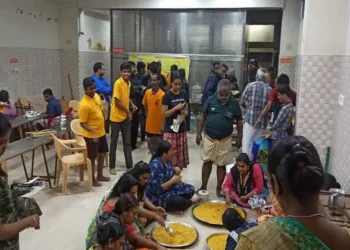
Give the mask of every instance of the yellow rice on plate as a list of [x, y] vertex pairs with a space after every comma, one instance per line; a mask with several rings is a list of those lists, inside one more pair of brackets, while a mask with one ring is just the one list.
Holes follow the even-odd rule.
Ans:
[[212, 225], [217, 225], [221, 226], [223, 225], [222, 220], [222, 216], [228, 208], [234, 208], [242, 217], [245, 220], [246, 216], [244, 212], [241, 208], [237, 207], [229, 206], [226, 203], [222, 202], [208, 202], [199, 205], [193, 209], [193, 215], [199, 220]]
[[228, 236], [228, 234], [224, 233], [220, 234], [216, 234], [212, 235], [207, 238], [207, 243], [208, 247], [212, 250], [225, 250], [226, 248], [226, 243]]
[[160, 226], [154, 229], [152, 233], [152, 238], [160, 244], [162, 244], [172, 246], [189, 245], [195, 242], [197, 238], [197, 234], [195, 229], [189, 226], [179, 223], [169, 223], [169, 227], [174, 231], [173, 235], [171, 235], [166, 231], [165, 227]]

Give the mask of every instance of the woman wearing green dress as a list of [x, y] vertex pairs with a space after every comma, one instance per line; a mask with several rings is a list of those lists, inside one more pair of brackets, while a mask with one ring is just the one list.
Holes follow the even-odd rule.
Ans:
[[324, 171], [317, 151], [313, 144], [305, 138], [300, 136], [290, 136], [275, 142], [272, 149], [269, 154], [268, 163], [268, 173], [273, 192], [287, 217], [275, 217], [268, 220], [259, 226], [245, 232], [240, 235], [239, 242], [236, 249], [241, 250], [294, 250], [298, 249], [305, 250], [337, 250], [350, 249], [350, 235], [348, 229], [342, 228], [333, 223], [323, 216], [319, 209], [319, 196], [324, 180]]
[[[14, 200], [12, 196], [11, 190], [8, 184], [7, 173], [3, 171], [0, 164], [0, 250], [19, 250], [19, 234], [26, 229], [31, 228], [40, 229], [40, 217], [37, 215], [35, 215], [20, 219], [18, 215]], [[4, 154], [7, 148], [10, 138], [12, 128], [10, 123], [6, 116], [2, 113], [0, 113], [0, 156]]]

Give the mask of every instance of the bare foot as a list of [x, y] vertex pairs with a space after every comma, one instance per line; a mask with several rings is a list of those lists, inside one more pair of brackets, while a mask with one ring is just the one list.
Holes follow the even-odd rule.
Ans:
[[103, 176], [99, 176], [95, 179], [97, 179], [97, 181], [105, 182], [109, 182], [110, 180], [110, 178], [108, 177]]
[[94, 182], [93, 180], [93, 185], [94, 187], [98, 187], [102, 186], [102, 184], [95, 180]]

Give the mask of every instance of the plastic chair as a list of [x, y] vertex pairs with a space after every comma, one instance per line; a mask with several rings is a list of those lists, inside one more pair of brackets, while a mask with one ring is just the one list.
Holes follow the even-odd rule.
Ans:
[[76, 143], [79, 147], [86, 147], [86, 143], [82, 135], [82, 127], [81, 127], [79, 119], [75, 119], [73, 120], [72, 120], [70, 125], [71, 129], [71, 130], [74, 134], [75, 135]]
[[79, 102], [75, 100], [73, 100], [69, 102], [69, 107], [72, 108], [72, 114], [73, 118], [77, 118], [79, 116], [78, 114], [79, 106]]
[[[65, 194], [67, 191], [68, 171], [70, 167], [80, 166], [80, 181], [84, 181], [84, 165], [88, 166], [87, 167], [88, 173], [88, 181], [89, 191], [93, 190], [92, 189], [92, 170], [91, 161], [87, 157], [87, 152], [86, 147], [81, 147], [73, 148], [66, 145], [76, 144], [76, 140], [62, 140], [58, 139], [55, 135], [52, 135], [54, 141], [56, 153], [59, 161], [57, 176], [57, 185], [58, 185], [61, 172], [63, 171], [62, 193]], [[63, 150], [68, 150], [74, 154], [62, 155]]]
[[[83, 128], [81, 127], [79, 119], [76, 119], [72, 120], [70, 125], [71, 129], [72, 132], [74, 133], [76, 141], [76, 145], [77, 145], [80, 147], [86, 147], [86, 143], [85, 140], [82, 135], [82, 130]], [[109, 154], [107, 153], [105, 157], [105, 166], [107, 166], [108, 168], [109, 162]]]
[[102, 106], [103, 110], [102, 113], [103, 111], [104, 120], [108, 120], [109, 116], [108, 118], [109, 108], [109, 103], [105, 101], [102, 101]]

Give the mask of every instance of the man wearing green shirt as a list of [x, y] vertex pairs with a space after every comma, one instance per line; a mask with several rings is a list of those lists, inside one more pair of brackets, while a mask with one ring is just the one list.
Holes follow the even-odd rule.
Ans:
[[208, 99], [203, 106], [202, 113], [199, 123], [196, 140], [197, 145], [200, 145], [202, 138], [202, 132], [205, 124], [205, 132], [202, 151], [202, 158], [204, 162], [202, 169], [202, 185], [200, 190], [206, 190], [208, 182], [212, 169], [213, 164], [217, 165], [217, 195], [220, 196], [222, 184], [224, 180], [226, 172], [226, 165], [233, 164], [234, 154], [232, 143], [232, 134], [234, 121], [237, 121], [238, 139], [236, 147], [240, 148], [242, 140], [242, 129], [243, 127], [241, 110], [237, 100], [231, 95], [231, 82], [223, 78], [218, 84], [217, 93], [210, 97]]

